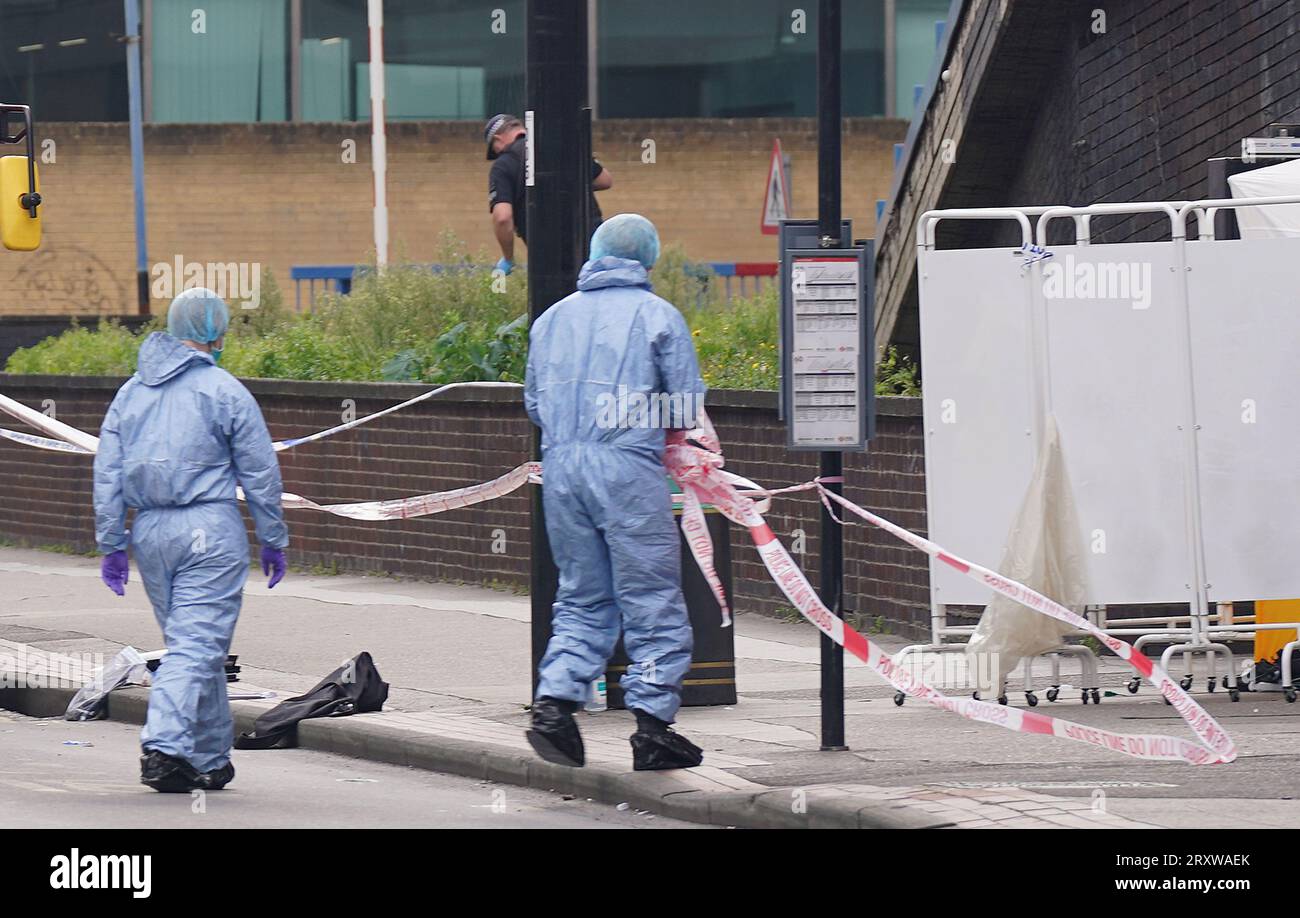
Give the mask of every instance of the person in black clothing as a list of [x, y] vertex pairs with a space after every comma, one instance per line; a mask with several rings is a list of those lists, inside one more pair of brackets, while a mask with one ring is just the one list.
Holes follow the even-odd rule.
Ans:
[[[522, 122], [511, 114], [498, 114], [488, 121], [485, 130], [486, 158], [493, 162], [489, 176], [489, 207], [492, 217], [494, 234], [503, 254], [495, 267], [509, 275], [514, 265], [514, 235], [527, 242], [527, 220], [525, 175], [526, 135]], [[609, 172], [593, 157], [591, 174], [592, 192], [609, 189], [613, 182]], [[588, 235], [603, 221], [593, 193], [592, 200], [593, 223], [588, 229]]]

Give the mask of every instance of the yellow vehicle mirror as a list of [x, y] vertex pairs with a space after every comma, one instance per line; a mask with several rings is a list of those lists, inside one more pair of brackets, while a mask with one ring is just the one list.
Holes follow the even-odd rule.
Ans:
[[[19, 155], [0, 156], [0, 241], [6, 249], [18, 251], [35, 251], [41, 242], [41, 220], [38, 209], [34, 218], [26, 205], [29, 192], [28, 157]], [[36, 190], [39, 194], [39, 175], [36, 179]]]

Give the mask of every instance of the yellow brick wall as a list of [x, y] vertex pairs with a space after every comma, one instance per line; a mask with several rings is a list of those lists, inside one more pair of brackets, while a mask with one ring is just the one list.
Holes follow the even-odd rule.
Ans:
[[[371, 257], [372, 223], [368, 124], [147, 125], [145, 151], [149, 262], [259, 262], [273, 271], [289, 303], [293, 304], [292, 265], [361, 263]], [[772, 141], [777, 136], [792, 160], [795, 217], [816, 217], [816, 127], [811, 119], [692, 120], [598, 121], [592, 147], [614, 177], [614, 187], [597, 197], [605, 215], [634, 210], [656, 222], [665, 244], [681, 244], [691, 258], [706, 261], [776, 261], [775, 237], [761, 235], [759, 222]], [[0, 252], [0, 315], [119, 314], [136, 312], [134, 224], [128, 132], [126, 124], [48, 123], [37, 127], [40, 141], [53, 141], [54, 162], [42, 162], [44, 243], [36, 253]], [[392, 259], [435, 262], [442, 232], [450, 229], [491, 262], [497, 258], [486, 206], [486, 163], [478, 122], [421, 122], [390, 125], [388, 191]], [[853, 219], [859, 238], [874, 233], [875, 199], [887, 196], [892, 170], [892, 144], [905, 137], [905, 121], [849, 118], [845, 123], [843, 162], [844, 217]], [[343, 163], [343, 142], [356, 142], [356, 163]], [[642, 162], [645, 139], [655, 141], [655, 163]], [[153, 310], [164, 309], [167, 300], [154, 300]]]

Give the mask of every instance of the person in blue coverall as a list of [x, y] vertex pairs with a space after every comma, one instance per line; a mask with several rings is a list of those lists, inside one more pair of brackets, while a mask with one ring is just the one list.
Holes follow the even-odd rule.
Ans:
[[[236, 486], [242, 486], [262, 549], [262, 565], [272, 588], [284, 576], [288, 536], [281, 505], [281, 475], [268, 430], [254, 396], [233, 376], [217, 366], [229, 320], [227, 304], [209, 289], [191, 288], [178, 295], [168, 309], [168, 333], [153, 332], [140, 347], [137, 372], [119, 389], [103, 421], [94, 467], [95, 525], [104, 581], [117, 595], [124, 595], [130, 546], [168, 650], [153, 678], [142, 741], [141, 782], [163, 793], [222, 788], [235, 776], [230, 756], [234, 733], [224, 670], [249, 570], [249, 542], [236, 497]], [[127, 508], [136, 510], [131, 530], [126, 529]]]
[[574, 714], [604, 670], [621, 632], [631, 662], [620, 682], [638, 727], [631, 739], [636, 770], [690, 767], [702, 762], [701, 749], [670, 729], [680, 704], [682, 682], [691, 665], [692, 633], [681, 588], [679, 539], [663, 462], [666, 430], [692, 428], [706, 392], [689, 329], [676, 307], [652, 293], [648, 275], [660, 252], [655, 225], [638, 214], [619, 214], [600, 226], [591, 239], [591, 258], [581, 269], [577, 291], [549, 308], [531, 327], [524, 402], [531, 420], [542, 429], [543, 502], [549, 540], [560, 577], [552, 618], [553, 634], [542, 660], [528, 741], [546, 761], [579, 767], [586, 761]]

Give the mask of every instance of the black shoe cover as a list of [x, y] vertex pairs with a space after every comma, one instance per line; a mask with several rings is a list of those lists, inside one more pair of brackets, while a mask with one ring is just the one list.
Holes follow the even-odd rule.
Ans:
[[235, 777], [235, 770], [232, 762], [227, 762], [223, 767], [199, 775], [201, 789], [210, 790], [221, 790]]
[[576, 703], [547, 698], [541, 698], [534, 702], [532, 710], [532, 725], [526, 734], [528, 741], [536, 753], [544, 760], [556, 764], [581, 768], [585, 763], [584, 745], [572, 712], [576, 709]]
[[703, 760], [702, 749], [679, 734], [666, 730], [662, 732], [648, 732], [639, 730], [632, 735], [630, 740], [633, 751], [634, 770], [664, 770], [699, 766]]
[[162, 793], [186, 793], [193, 789], [203, 787], [203, 778], [187, 761], [153, 750], [147, 750], [141, 757], [141, 783]]

